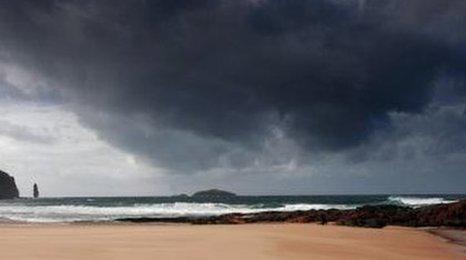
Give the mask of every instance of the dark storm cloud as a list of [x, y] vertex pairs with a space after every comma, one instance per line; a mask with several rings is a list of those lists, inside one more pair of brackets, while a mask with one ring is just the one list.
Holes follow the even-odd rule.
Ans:
[[464, 157], [466, 153], [466, 108], [464, 104], [455, 104], [447, 106], [439, 106], [434, 103], [421, 115], [412, 115], [404, 113], [396, 113], [391, 115], [391, 128], [376, 132], [371, 141], [348, 152], [348, 157], [352, 163], [357, 163], [364, 162], [368, 160], [377, 161], [388, 161], [396, 159], [400, 159], [411, 161], [421, 158], [428, 158], [433, 161], [437, 161], [450, 156]]
[[[464, 18], [466, 14], [466, 3], [462, 1], [277, 1], [181, 1], [2, 1], [0, 11], [0, 59], [9, 62], [13, 61], [54, 81], [57, 88], [73, 103], [83, 122], [98, 130], [101, 136], [114, 144], [144, 156], [164, 166], [200, 169], [222, 166], [222, 158], [227, 157], [228, 163], [238, 167], [254, 164], [254, 158], [248, 152], [266, 154], [265, 145], [271, 139], [300, 144], [297, 149], [314, 152], [336, 152], [364, 145], [377, 130], [391, 128], [390, 112], [411, 114], [422, 113], [431, 102], [435, 93], [434, 86], [440, 76], [459, 83], [452, 93], [464, 97], [464, 73], [466, 65]], [[284, 163], [280, 158], [272, 163]]]

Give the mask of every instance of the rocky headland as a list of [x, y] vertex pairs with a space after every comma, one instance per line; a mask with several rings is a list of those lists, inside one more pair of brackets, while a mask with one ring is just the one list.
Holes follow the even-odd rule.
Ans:
[[0, 199], [11, 199], [18, 198], [19, 196], [19, 192], [15, 182], [14, 178], [12, 177], [8, 174], [6, 172], [0, 171]]

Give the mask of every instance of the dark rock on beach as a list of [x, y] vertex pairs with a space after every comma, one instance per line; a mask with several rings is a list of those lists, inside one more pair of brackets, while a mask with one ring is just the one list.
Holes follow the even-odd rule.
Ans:
[[417, 210], [418, 214], [415, 224], [418, 226], [442, 226], [459, 227], [466, 228], [466, 200], [463, 200], [457, 203], [436, 205], [423, 207]]
[[392, 225], [416, 227], [437, 226], [444, 226], [460, 228], [466, 228], [466, 199], [455, 203], [434, 205], [417, 208], [404, 207], [392, 205], [365, 206], [352, 210], [339, 210], [335, 209], [325, 210], [316, 210], [285, 212], [280, 212], [276, 211], [245, 214], [237, 213], [206, 217], [194, 217], [166, 218], [162, 219], [154, 218], [146, 218], [142, 219], [134, 218], [121, 219], [117, 221], [134, 222], [165, 222], [180, 223], [203, 224], [234, 224], [257, 223], [313, 223], [313, 222], [325, 224], [328, 222], [334, 222], [340, 225], [375, 228], [381, 228], [387, 225]]
[[0, 199], [11, 199], [18, 198], [19, 196], [19, 192], [15, 182], [14, 178], [2, 171], [0, 171]]
[[431, 205], [413, 209], [408, 207], [390, 206], [368, 206], [360, 208], [350, 212], [343, 218], [339, 222], [344, 225], [359, 226], [366, 226], [370, 227], [373, 222], [368, 223], [368, 220], [377, 220], [382, 227], [383, 222], [387, 225], [393, 225], [419, 227], [436, 226], [440, 226], [459, 227], [466, 228], [466, 199], [459, 202], [448, 204]]
[[386, 226], [387, 224], [398, 225], [411, 225], [413, 220], [417, 218], [415, 210], [411, 208], [392, 205], [382, 205], [378, 206], [365, 206], [358, 208], [354, 210], [346, 211], [344, 215], [339, 219], [338, 218], [337, 223], [341, 225], [354, 226], [366, 227], [379, 228]]

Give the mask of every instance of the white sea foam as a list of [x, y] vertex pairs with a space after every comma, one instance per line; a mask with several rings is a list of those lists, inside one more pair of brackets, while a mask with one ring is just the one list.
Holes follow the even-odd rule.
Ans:
[[171, 217], [194, 216], [212, 216], [231, 213], [254, 213], [268, 211], [290, 211], [318, 209], [347, 209], [354, 208], [357, 206], [339, 205], [315, 204], [286, 204], [280, 207], [269, 208], [265, 207], [258, 207], [254, 205], [241, 205], [217, 203], [192, 203], [177, 202], [173, 203], [147, 204], [136, 204], [131, 206], [111, 207], [105, 207], [77, 205], [40, 206], [12, 205], [0, 205], [0, 218], [4, 218], [17, 221], [40, 222], [63, 222], [86, 221], [102, 221], [130, 217]]
[[447, 200], [443, 198], [437, 197], [429, 197], [431, 198], [425, 197], [403, 196], [390, 196], [388, 199], [389, 202], [391, 202], [408, 206], [421, 206], [438, 204], [453, 203], [458, 201], [456, 200]]

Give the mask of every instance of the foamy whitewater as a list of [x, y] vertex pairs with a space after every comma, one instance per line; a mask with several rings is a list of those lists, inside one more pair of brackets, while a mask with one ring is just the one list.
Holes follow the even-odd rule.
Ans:
[[159, 218], [210, 216], [232, 213], [250, 213], [270, 211], [291, 211], [317, 209], [353, 209], [365, 205], [372, 205], [389, 204], [416, 207], [435, 204], [450, 203], [466, 197], [462, 195], [408, 196], [365, 195], [367, 196], [241, 196], [227, 200], [205, 201], [194, 200], [190, 198], [164, 197], [79, 198], [54, 198], [32, 199], [19, 199], [0, 202], [0, 218], [4, 221], [47, 222], [103, 221], [110, 221], [121, 218], [141, 218], [146, 217]]

